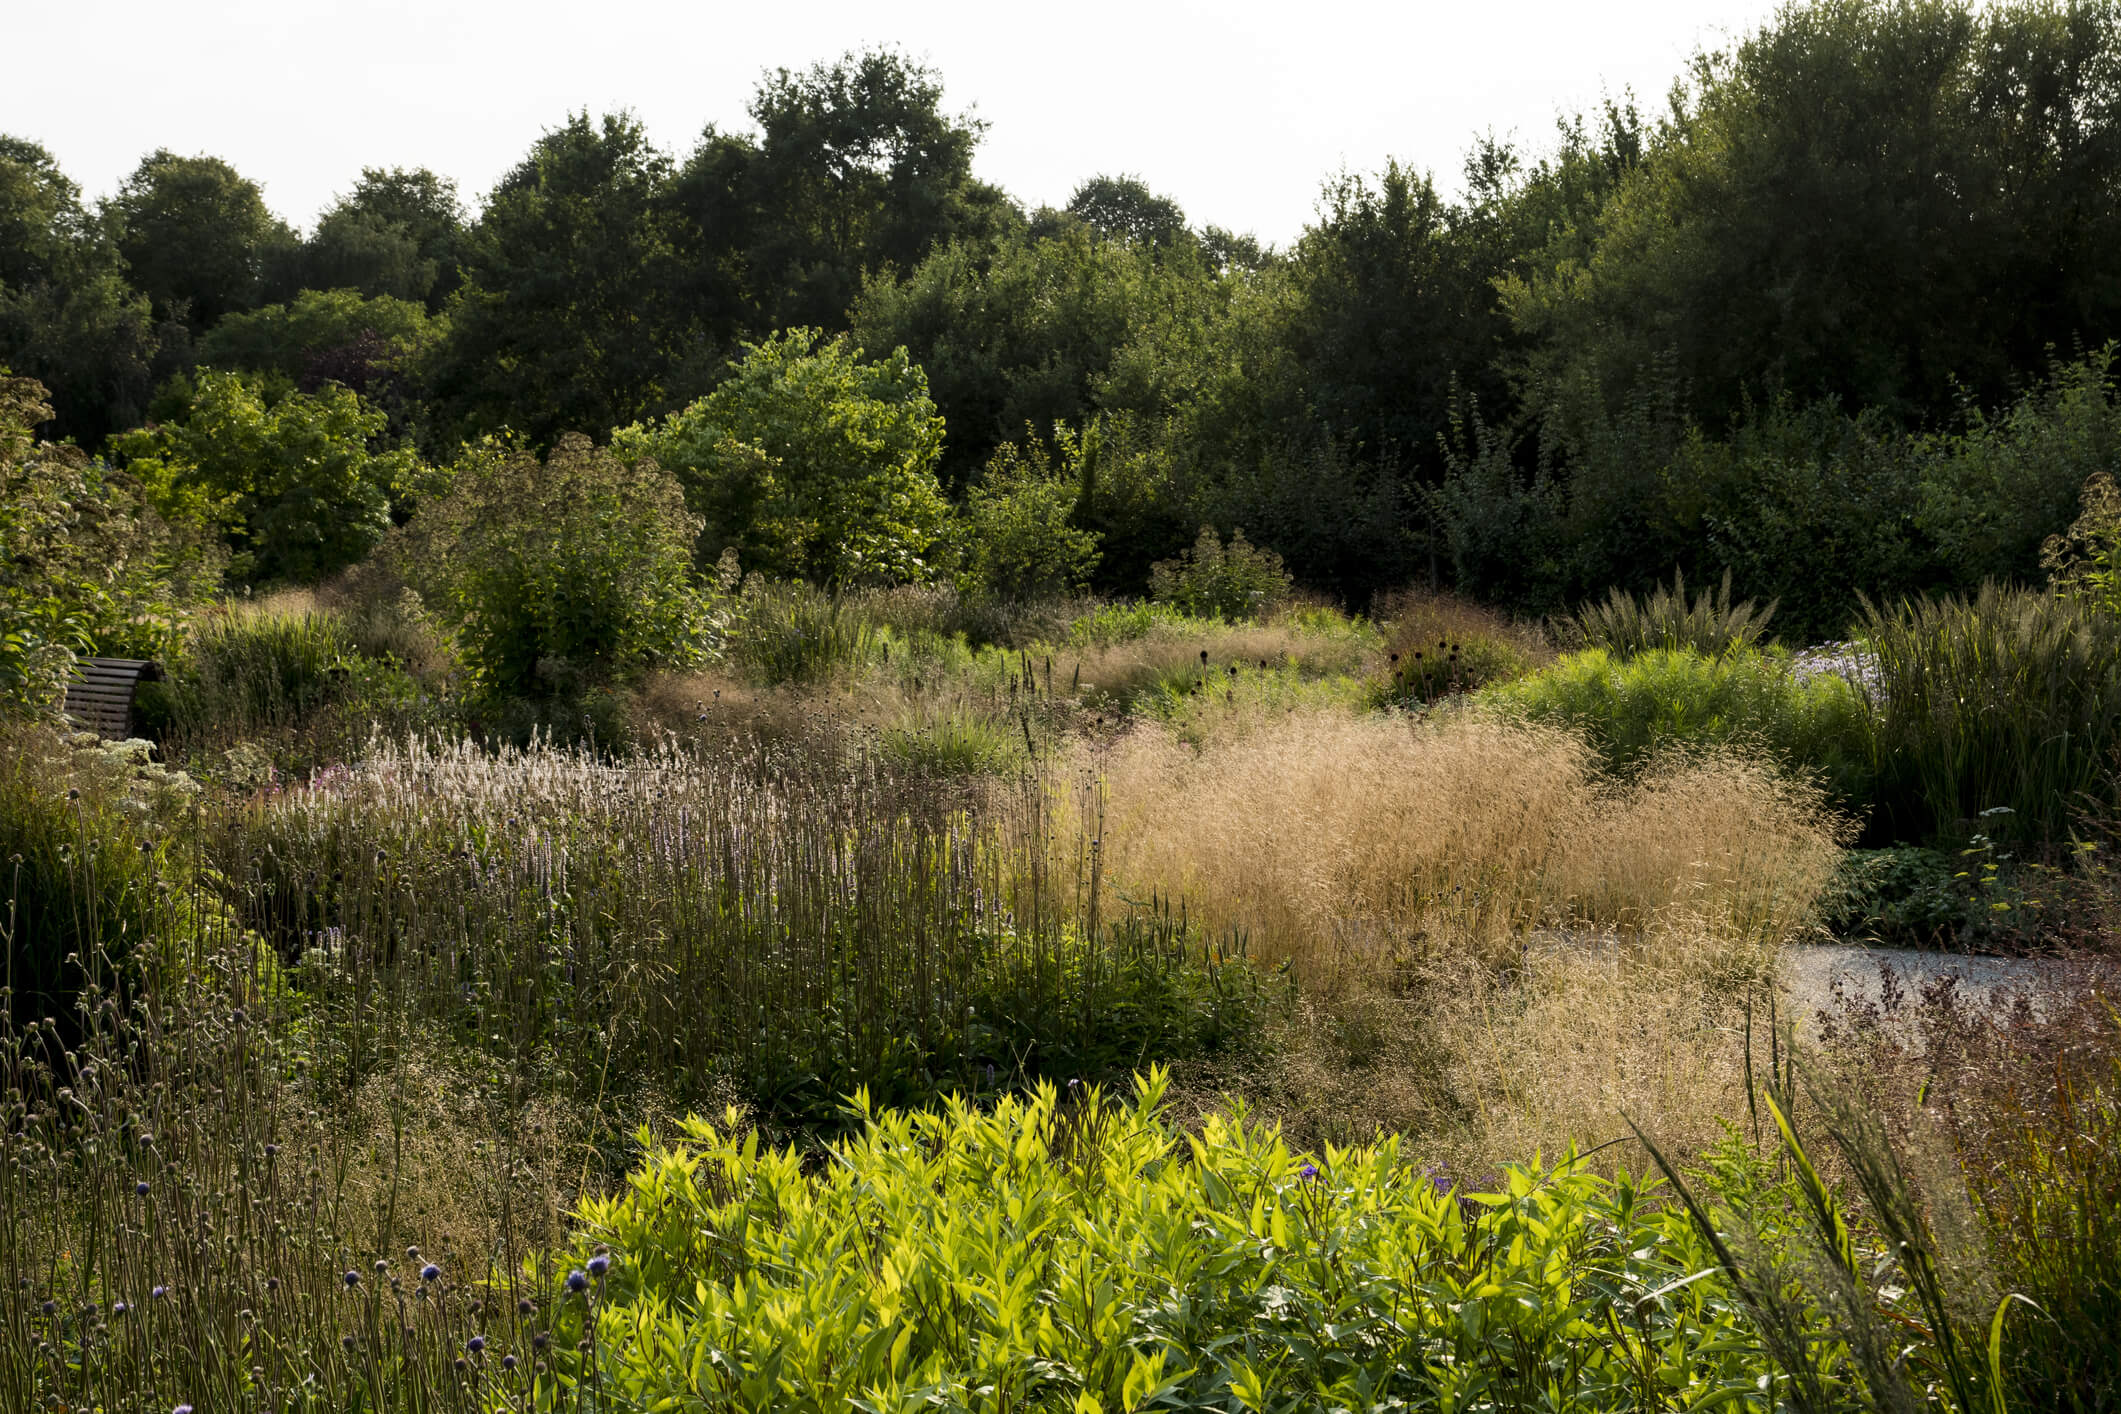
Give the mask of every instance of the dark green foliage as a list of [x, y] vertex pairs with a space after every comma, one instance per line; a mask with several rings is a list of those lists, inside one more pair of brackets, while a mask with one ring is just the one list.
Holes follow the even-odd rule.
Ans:
[[1963, 861], [1936, 849], [1911, 845], [1849, 851], [1842, 857], [1836, 880], [1823, 903], [1822, 923], [1840, 938], [1913, 947], [1947, 946], [1970, 919], [1969, 896], [1977, 890]]
[[382, 168], [364, 168], [353, 190], [324, 212], [298, 259], [304, 284], [316, 290], [350, 290], [366, 296], [424, 302], [430, 312], [438, 312], [460, 283], [465, 218], [453, 181], [425, 169]]
[[2106, 801], [2114, 750], [2121, 741], [2121, 622], [2051, 594], [1989, 586], [1971, 598], [1918, 599], [1891, 606], [1868, 606], [1859, 627], [1860, 655], [1855, 674], [1881, 823], [1894, 839], [1964, 838], [1974, 830], [1999, 838], [2060, 845], [2081, 811]]
[[687, 308], [670, 296], [680, 270], [673, 217], [666, 202], [671, 160], [651, 145], [638, 119], [618, 113], [593, 122], [585, 112], [544, 136], [494, 190], [462, 253], [465, 287], [451, 311], [451, 332], [436, 369], [435, 394], [449, 421], [471, 433], [514, 428], [544, 445], [564, 432], [599, 434], [664, 407], [671, 398], [670, 380], [690, 351], [694, 325]]
[[1155, 246], [1169, 245], [1189, 234], [1184, 213], [1175, 200], [1152, 191], [1137, 175], [1096, 176], [1078, 185], [1065, 210], [1104, 237]]
[[260, 188], [223, 161], [209, 156], [181, 157], [162, 148], [144, 158], [110, 202], [108, 212], [131, 282], [153, 301], [157, 313], [201, 332], [229, 313], [254, 307], [266, 298], [269, 267], [286, 259], [296, 245], [292, 232], [266, 208]]
[[49, 435], [76, 438], [90, 446], [141, 418], [148, 400], [155, 340], [148, 303], [125, 284], [121, 260], [105, 229], [83, 208], [78, 189], [40, 145], [0, 134], [0, 364], [45, 384], [56, 410]]

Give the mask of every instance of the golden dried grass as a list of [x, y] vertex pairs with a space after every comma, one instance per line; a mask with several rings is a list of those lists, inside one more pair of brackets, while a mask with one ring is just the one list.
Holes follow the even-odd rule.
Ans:
[[1211, 926], [1245, 930], [1257, 957], [1292, 963], [1307, 983], [1332, 985], [1440, 953], [1498, 961], [1515, 954], [1529, 929], [1551, 927], [1636, 935], [1653, 925], [1735, 939], [1775, 940], [1801, 929], [1836, 860], [1835, 826], [1813, 791], [1735, 757], [1677, 759], [1626, 784], [1604, 780], [1577, 737], [1463, 713], [1427, 720], [1302, 711], [1196, 750], [1163, 730], [1137, 730], [1098, 755], [1106, 791], [1106, 874], [1122, 892], [1157, 890], [1182, 897]]

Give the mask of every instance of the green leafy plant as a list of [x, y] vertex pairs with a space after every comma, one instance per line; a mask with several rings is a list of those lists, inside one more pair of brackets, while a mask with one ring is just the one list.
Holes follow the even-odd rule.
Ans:
[[1173, 559], [1157, 562], [1151, 572], [1151, 597], [1187, 613], [1233, 621], [1262, 618], [1286, 600], [1293, 581], [1275, 552], [1250, 545], [1241, 528], [1234, 530], [1226, 544], [1211, 525], [1202, 527], [1193, 547]]
[[1005, 444], [988, 463], [983, 476], [968, 489], [964, 513], [967, 584], [1004, 599], [1052, 598], [1083, 589], [1099, 561], [1099, 536], [1072, 523], [1080, 488], [1055, 471], [1037, 442], [1032, 442], [1028, 453], [1015, 443]]
[[362, 558], [388, 531], [393, 502], [410, 494], [425, 479], [417, 458], [407, 450], [378, 451], [371, 446], [387, 420], [344, 386], [328, 385], [312, 395], [289, 392], [272, 399], [256, 382], [237, 373], [200, 372], [182, 416], [114, 438], [112, 448], [144, 484], [163, 515], [177, 522], [204, 521], [223, 527], [233, 552], [230, 574], [253, 583], [280, 581], [314, 583]]
[[577, 436], [568, 436], [543, 459], [490, 441], [470, 451], [454, 470], [449, 494], [424, 506], [392, 550], [393, 563], [455, 634], [462, 656], [488, 692], [539, 698], [633, 677], [653, 667], [681, 667], [697, 662], [716, 645], [719, 623], [713, 602], [719, 591], [694, 572], [692, 553], [698, 522], [686, 512], [676, 480], [650, 462], [626, 463]]
[[627, 460], [653, 459], [678, 477], [688, 504], [705, 524], [700, 553], [708, 560], [733, 544], [748, 570], [836, 585], [920, 582], [938, 577], [951, 519], [935, 474], [944, 428], [928, 395], [926, 377], [901, 349], [872, 361], [843, 336], [828, 339], [818, 330], [795, 329], [752, 346], [715, 392], [661, 422], [630, 425], [613, 432], [613, 449]]
[[1062, 1409], [1466, 1406], [1636, 1409], [1682, 1385], [1692, 1399], [1780, 1396], [1702, 1239], [1631, 1177], [1597, 1178], [1569, 1156], [1553, 1167], [1507, 1167], [1492, 1194], [1446, 1192], [1404, 1160], [1395, 1141], [1306, 1157], [1248, 1115], [1212, 1116], [1188, 1135], [1161, 1114], [1164, 1080], [1153, 1074], [1116, 1105], [1090, 1087], [1047, 1088], [983, 1111], [959, 1100], [929, 1112], [894, 1112], [857, 1100], [858, 1131], [814, 1165], [800, 1151], [767, 1149], [735, 1122], [692, 1119], [641, 1163], [624, 1193], [584, 1205], [582, 1247], [566, 1265], [598, 1276], [561, 1314], [563, 1334], [588, 1336], [570, 1378], [639, 1405], [773, 1401], [799, 1408], [901, 1409], [914, 1399], [963, 1408], [987, 1399]]
[[853, 600], [802, 582], [772, 581], [756, 574], [745, 581], [736, 607], [729, 647], [731, 662], [752, 679], [762, 684], [816, 684], [874, 663], [884, 644], [868, 616]]

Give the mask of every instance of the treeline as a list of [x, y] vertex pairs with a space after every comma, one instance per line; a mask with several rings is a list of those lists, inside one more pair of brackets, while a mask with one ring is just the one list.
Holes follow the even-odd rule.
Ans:
[[[1404, 166], [1329, 180], [1312, 225], [1285, 251], [1200, 223], [1135, 177], [1092, 177], [1064, 208], [1028, 210], [973, 173], [982, 124], [948, 109], [938, 75], [888, 51], [768, 76], [752, 98], [750, 132], [706, 131], [688, 154], [663, 153], [628, 115], [576, 116], [540, 138], [471, 215], [449, 181], [426, 171], [370, 170], [302, 236], [225, 162], [156, 152], [95, 210], [35, 144], [0, 139], [0, 362], [46, 386], [56, 415], [44, 432], [161, 472], [166, 500], [185, 482], [171, 438], [248, 438], [268, 485], [211, 478], [240, 574], [299, 578], [327, 572], [372, 535], [327, 547], [347, 516], [376, 531], [405, 516], [466, 445], [550, 445], [569, 431], [688, 461], [686, 503], [708, 522], [700, 552], [773, 543], [753, 492], [837, 477], [860, 436], [827, 437], [839, 462], [803, 465], [805, 438], [747, 442], [701, 400], [759, 410], [789, 387], [886, 383], [893, 426], [942, 426], [879, 451], [922, 536], [834, 574], [962, 575], [976, 557], [935, 510], [1061, 536], [1063, 565], [1009, 569], [1019, 582], [1080, 576], [1130, 590], [1209, 522], [1279, 551], [1299, 578], [1358, 602], [1381, 585], [1427, 578], [1535, 611], [1684, 572], [1780, 599], [1789, 631], [1836, 633], [1860, 591], [1882, 596], [2037, 575], [2041, 542], [2068, 525], [2087, 477], [2121, 460], [2121, 424], [2107, 343], [2121, 333], [2121, 5], [1823, 2], [1787, 9], [1727, 51], [1699, 54], [1657, 112], [1617, 98], [1535, 150], [1484, 139], [1468, 155], [1460, 197]], [[320, 489], [296, 442], [357, 440]]]

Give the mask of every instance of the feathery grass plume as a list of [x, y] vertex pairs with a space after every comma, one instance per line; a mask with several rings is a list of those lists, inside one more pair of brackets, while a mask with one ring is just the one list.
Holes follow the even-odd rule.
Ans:
[[1556, 635], [1571, 646], [1602, 647], [1622, 658], [1654, 649], [1689, 649], [1712, 656], [1760, 643], [1778, 605], [1776, 600], [1763, 607], [1753, 600], [1731, 601], [1731, 574], [1726, 571], [1718, 589], [1688, 598], [1682, 573], [1675, 571], [1671, 587], [1659, 586], [1642, 598], [1615, 587], [1603, 603], [1588, 603], [1555, 623]]
[[2001, 839], [2060, 845], [2069, 838], [2073, 820], [2088, 807], [2112, 805], [2110, 769], [2121, 738], [2121, 621], [2076, 599], [1988, 584], [1972, 598], [1924, 598], [1882, 606], [1865, 601], [1859, 631], [1870, 670], [1854, 684], [1867, 709], [1867, 746], [1876, 782], [1878, 821], [1895, 839], [1964, 838], [1975, 831]]

